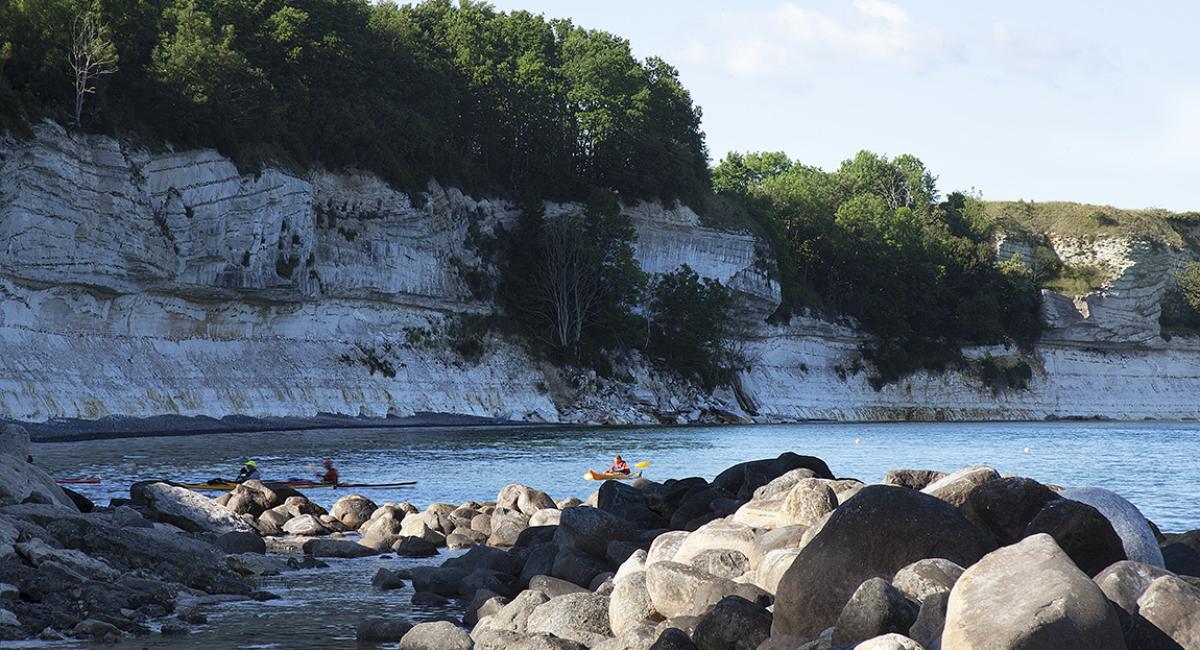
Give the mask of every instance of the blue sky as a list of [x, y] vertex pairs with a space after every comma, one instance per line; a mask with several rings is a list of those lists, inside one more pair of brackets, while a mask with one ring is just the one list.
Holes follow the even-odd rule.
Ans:
[[806, 163], [831, 169], [863, 147], [890, 155], [914, 153], [938, 176], [941, 191], [975, 188], [987, 199], [1072, 200], [1131, 208], [1159, 207], [1176, 210], [1200, 210], [1200, 42], [1200, 3], [1188, 2], [1033, 1], [853, 0], [716, 2], [663, 0], [504, 0], [493, 3], [501, 10], [525, 9], [552, 17], [569, 17], [582, 26], [609, 30], [629, 39], [637, 56], [659, 55], [674, 65], [702, 109], [711, 156], [717, 160], [730, 150], [781, 150]]

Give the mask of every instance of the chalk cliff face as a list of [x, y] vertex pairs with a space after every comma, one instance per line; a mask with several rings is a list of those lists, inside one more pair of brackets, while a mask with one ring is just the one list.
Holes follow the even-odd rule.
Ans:
[[[779, 289], [764, 270], [761, 244], [751, 236], [704, 228], [691, 210], [650, 204], [627, 207], [638, 231], [638, 260], [649, 273], [669, 272], [683, 263], [736, 289], [755, 327], [746, 345], [754, 363], [733, 389], [707, 395], [631, 360], [632, 383], [563, 374], [533, 361], [517, 343], [493, 337], [479, 361], [465, 362], [448, 342], [455, 319], [489, 312], [493, 305], [473, 298], [462, 272], [479, 264], [468, 234], [516, 219], [515, 209], [501, 201], [472, 198], [432, 182], [416, 203], [369, 174], [316, 171], [299, 174], [273, 169], [244, 173], [214, 151], [151, 152], [104, 137], [70, 135], [46, 123], [28, 140], [0, 138], [0, 417], [28, 420], [115, 415], [308, 415], [325, 412], [378, 416], [440, 411], [544, 421], [658, 422], [747, 414], [770, 420], [810, 418], [1039, 418], [1049, 416], [1200, 417], [1200, 342], [1158, 338], [1157, 311], [1164, 276], [1179, 253], [1161, 245], [1123, 242], [1099, 244], [1117, 272], [1102, 295], [1075, 300], [1047, 297], [1048, 322], [1054, 327], [1036, 353], [1032, 390], [994, 395], [969, 374], [919, 375], [877, 392], [856, 363], [861, 335], [844, 327], [806, 318], [778, 327], [764, 322], [779, 300]], [[579, 209], [570, 205], [548, 205], [548, 216]]]

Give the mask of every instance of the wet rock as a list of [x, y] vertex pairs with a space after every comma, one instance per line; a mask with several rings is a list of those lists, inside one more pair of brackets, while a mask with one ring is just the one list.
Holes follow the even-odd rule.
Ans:
[[395, 571], [385, 568], [380, 568], [372, 579], [372, 585], [377, 588], [384, 590], [398, 589], [405, 586], [405, 581], [401, 574]]
[[908, 633], [909, 637], [919, 642], [926, 648], [932, 649], [940, 646], [950, 594], [949, 592], [939, 592], [930, 595], [922, 602], [917, 618]]
[[771, 614], [764, 608], [737, 596], [728, 596], [717, 603], [715, 607], [697, 623], [691, 639], [699, 650], [754, 650], [770, 636], [772, 620]]
[[1011, 544], [1021, 539], [1027, 526], [1048, 503], [1059, 500], [1059, 496], [1037, 481], [1021, 477], [1006, 477], [983, 483], [969, 492], [961, 507], [964, 516], [975, 525], [992, 534], [1002, 546]]
[[496, 500], [496, 507], [520, 512], [528, 517], [543, 509], [557, 509], [558, 507], [552, 499], [542, 491], [520, 484], [508, 484], [501, 489]]
[[513, 545], [513, 548], [523, 548], [543, 543], [552, 542], [557, 534], [558, 526], [538, 526], [534, 527], [529, 527], [523, 530]]
[[697, 647], [690, 637], [684, 631], [677, 628], [670, 627], [663, 630], [656, 641], [650, 646], [650, 650], [695, 650]]
[[356, 627], [356, 639], [361, 642], [382, 643], [391, 643], [400, 641], [414, 627], [410, 622], [401, 619], [369, 619], [360, 623]]
[[649, 565], [646, 570], [646, 584], [654, 609], [667, 618], [688, 615], [692, 612], [697, 592], [705, 585], [716, 582], [731, 582], [725, 579], [717, 577], [685, 564], [671, 561], [664, 561]]
[[399, 650], [472, 650], [474, 644], [467, 632], [454, 624], [444, 621], [422, 623], [412, 627], [402, 638], [399, 645]]
[[437, 555], [438, 551], [436, 546], [430, 542], [418, 537], [407, 536], [401, 538], [392, 546], [392, 550], [402, 557], [431, 557]]
[[486, 543], [488, 536], [473, 530], [464, 531], [460, 528], [446, 537], [446, 545], [449, 550], [458, 550], [466, 548], [471, 548]]
[[511, 555], [499, 549], [483, 546], [473, 548], [460, 556], [446, 560], [443, 565], [449, 567], [460, 567], [468, 570], [487, 569], [508, 575], [515, 575], [520, 572], [521, 565], [520, 561]]
[[1125, 559], [1125, 550], [1121, 539], [1116, 533], [1106, 517], [1093, 507], [1078, 501], [1067, 499], [1060, 499], [1047, 504], [1027, 526], [1024, 535], [1029, 536], [1044, 533], [1051, 535], [1059, 546], [1075, 563], [1080, 569], [1090, 576], [1094, 576], [1112, 564]]
[[447, 597], [431, 592], [416, 592], [410, 599], [411, 605], [431, 607], [440, 607], [448, 605], [450, 601]]
[[378, 508], [374, 502], [364, 496], [356, 494], [351, 494], [339, 498], [334, 504], [329, 514], [352, 530], [356, 530], [369, 520]]
[[930, 484], [947, 476], [946, 472], [924, 469], [893, 469], [887, 471], [883, 480], [883, 484], [899, 486], [918, 490], [922, 490]]
[[1114, 530], [1121, 539], [1127, 559], [1159, 567], [1164, 567], [1162, 555], [1154, 535], [1144, 515], [1131, 503], [1113, 492], [1099, 488], [1074, 488], [1061, 492], [1060, 496], [1087, 504], [1095, 508], [1108, 519]]
[[54, 504], [77, 510], [73, 502], [57, 485], [52, 477], [38, 467], [27, 463], [24, 456], [18, 456], [7, 453], [0, 453], [0, 506], [28, 503]]
[[89, 499], [81, 494], [63, 486], [59, 486], [62, 491], [72, 503], [78, 511], [85, 513], [93, 512], [94, 508], [93, 502]]
[[275, 556], [267, 556], [258, 553], [235, 554], [227, 557], [227, 564], [240, 575], [247, 576], [272, 576], [277, 575], [291, 568], [287, 561]]
[[75, 637], [92, 639], [103, 641], [117, 641], [122, 635], [121, 630], [114, 625], [94, 618], [89, 618], [79, 622], [73, 627], [70, 633]]
[[551, 576], [562, 579], [582, 587], [587, 587], [599, 575], [607, 571], [607, 566], [592, 559], [588, 556], [570, 549], [561, 549], [556, 555], [551, 571]]
[[1080, 571], [1049, 535], [1038, 534], [989, 554], [965, 571], [950, 594], [942, 640], [942, 647], [969, 650], [973, 648], [1049, 648], [1102, 650], [1108, 648], [1125, 648], [1125, 643], [1117, 616], [1101, 589]]
[[688, 523], [706, 517], [714, 517], [712, 503], [717, 500], [722, 499], [736, 498], [734, 494], [723, 488], [705, 484], [696, 484], [682, 496], [679, 504], [672, 513], [669, 522], [669, 526], [674, 529], [689, 529], [694, 530], [697, 526]]
[[589, 647], [604, 641], [610, 633], [608, 610], [609, 606], [609, 598], [589, 593], [574, 593], [554, 598], [534, 609], [528, 618], [527, 631], [534, 634], [542, 633], [577, 642]]
[[963, 505], [971, 491], [980, 485], [1000, 478], [999, 474], [992, 468], [985, 466], [975, 466], [958, 470], [926, 486], [921, 491], [957, 507]]
[[811, 639], [835, 623], [845, 604], [863, 582], [874, 577], [889, 579], [902, 568], [920, 559], [945, 558], [962, 566], [970, 565], [996, 547], [991, 537], [968, 522], [956, 508], [942, 500], [914, 490], [892, 486], [873, 485], [865, 488], [851, 500], [837, 508], [817, 534], [797, 555], [778, 585], [774, 612], [776, 633], [783, 636]]
[[1155, 579], [1137, 601], [1139, 616], [1183, 649], [1200, 648], [1200, 590], [1178, 577], [1167, 575]]
[[640, 529], [665, 528], [668, 522], [650, 508], [648, 495], [643, 491], [618, 481], [605, 481], [601, 486], [598, 492], [597, 508], [626, 521]]
[[305, 542], [302, 547], [303, 552], [314, 557], [355, 558], [377, 555], [378, 551], [350, 540], [340, 539], [313, 539]]
[[647, 621], [656, 622], [662, 618], [654, 608], [646, 584], [646, 577], [644, 571], [637, 571], [621, 577], [614, 581], [614, 588], [609, 600], [609, 622], [612, 633], [617, 636], [629, 633]]
[[948, 560], [940, 558], [932, 558], [917, 561], [899, 570], [890, 583], [908, 598], [917, 603], [921, 603], [930, 596], [937, 593], [948, 593], [964, 571], [962, 567]]
[[519, 584], [528, 585], [533, 578], [539, 575], [549, 576], [553, 570], [553, 566], [559, 550], [558, 546], [553, 543], [542, 543], [529, 547], [527, 556], [519, 577]]
[[152, 483], [138, 483], [131, 487], [132, 501], [145, 513], [157, 520], [174, 525], [190, 532], [210, 532], [220, 534], [236, 531], [252, 532], [251, 527], [238, 516], [211, 500], [193, 491], [159, 482]]
[[217, 546], [227, 553], [231, 554], [252, 553], [266, 553], [266, 545], [261, 536], [257, 533], [237, 531], [232, 531], [218, 536], [215, 541]]
[[454, 567], [415, 567], [411, 570], [413, 590], [419, 592], [431, 592], [450, 597], [459, 597], [460, 587], [470, 572], [465, 569]]
[[836, 622], [832, 642], [836, 645], [853, 645], [889, 633], [907, 633], [916, 620], [920, 608], [897, 589], [881, 578], [872, 578], [862, 583], [845, 605]]

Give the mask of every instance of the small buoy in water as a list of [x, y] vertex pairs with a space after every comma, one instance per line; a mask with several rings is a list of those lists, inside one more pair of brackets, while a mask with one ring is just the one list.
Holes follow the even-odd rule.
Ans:
[[861, 438], [857, 438], [854, 440], [854, 444], [858, 445], [861, 444]]
[[1023, 453], [1029, 453], [1031, 452], [1031, 448], [1029, 447], [1025, 447], [1023, 451], [1025, 452]]

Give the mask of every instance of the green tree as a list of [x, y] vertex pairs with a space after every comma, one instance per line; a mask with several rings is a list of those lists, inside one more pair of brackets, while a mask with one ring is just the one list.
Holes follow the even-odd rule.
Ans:
[[733, 296], [731, 290], [713, 279], [700, 279], [697, 273], [686, 264], [678, 270], [661, 276], [653, 287], [649, 306], [651, 331], [649, 351], [653, 358], [687, 378], [697, 380], [708, 389], [728, 384], [745, 363], [734, 347], [735, 338], [740, 332], [733, 311]]

